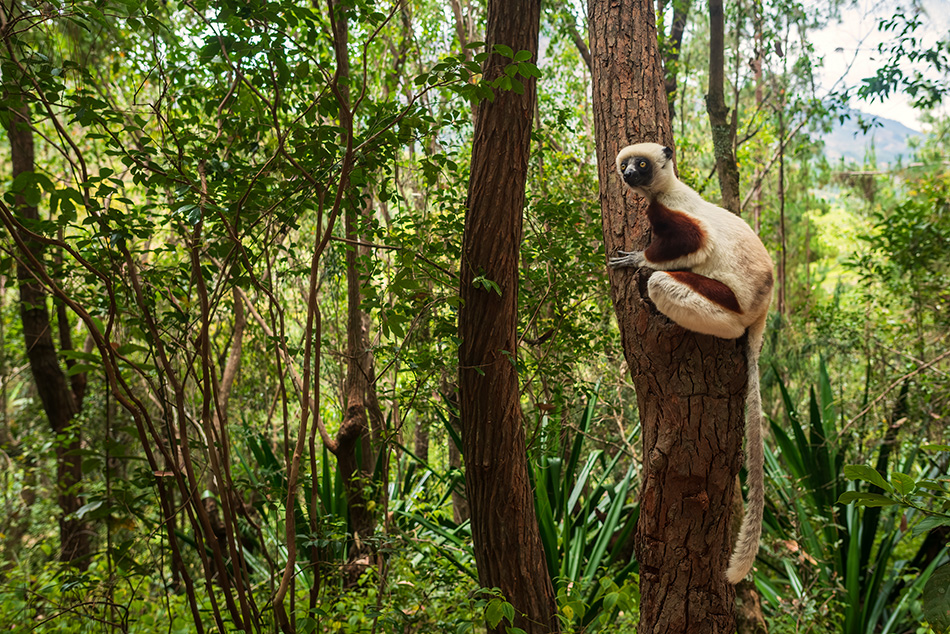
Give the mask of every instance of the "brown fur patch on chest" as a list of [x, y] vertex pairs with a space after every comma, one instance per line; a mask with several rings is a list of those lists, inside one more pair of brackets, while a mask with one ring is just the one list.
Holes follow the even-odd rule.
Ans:
[[736, 296], [730, 287], [720, 281], [689, 271], [668, 271], [668, 275], [689, 287], [712, 302], [726, 309], [739, 314], [743, 312]]
[[654, 262], [667, 262], [688, 255], [701, 249], [706, 242], [706, 234], [695, 219], [685, 213], [673, 210], [654, 200], [650, 202], [647, 211], [647, 215], [652, 231], [652, 241], [645, 251], [646, 260]]

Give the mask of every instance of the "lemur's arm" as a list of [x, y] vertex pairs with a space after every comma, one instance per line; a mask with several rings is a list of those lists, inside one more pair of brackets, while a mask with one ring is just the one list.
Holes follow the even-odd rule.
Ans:
[[652, 239], [645, 251], [621, 252], [609, 261], [611, 268], [648, 266], [657, 270], [676, 270], [689, 269], [698, 265], [708, 257], [712, 242], [708, 238], [709, 232], [701, 221], [689, 213], [674, 210], [653, 199], [646, 210], [652, 231]]

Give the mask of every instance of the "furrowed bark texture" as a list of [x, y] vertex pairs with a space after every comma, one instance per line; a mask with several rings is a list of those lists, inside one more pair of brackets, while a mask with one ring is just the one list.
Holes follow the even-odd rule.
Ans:
[[[724, 340], [685, 331], [657, 312], [645, 293], [648, 271], [610, 270], [611, 289], [625, 353], [636, 389], [642, 430], [644, 465], [636, 551], [640, 566], [641, 606], [639, 631], [643, 634], [710, 633], [735, 633], [734, 590], [723, 577], [730, 556], [729, 523], [736, 478], [741, 461], [746, 373], [744, 342]], [[673, 146], [652, 3], [638, 0], [589, 0], [590, 39], [593, 59], [593, 100], [605, 251], [643, 249], [650, 239], [644, 200], [624, 188], [613, 163], [617, 152], [626, 144], [651, 141]]]
[[[524, 82], [524, 95], [511, 91], [496, 91], [494, 101], [483, 101], [477, 110], [461, 269], [460, 350], [459, 392], [468, 500], [470, 504], [475, 555], [481, 586], [499, 588], [516, 610], [515, 625], [532, 634], [558, 631], [554, 595], [538, 530], [528, 473], [517, 372], [514, 362], [517, 350], [518, 263], [532, 118], [536, 101], [535, 80], [517, 77]], [[486, 39], [489, 46], [500, 44], [531, 52], [533, 62], [537, 54], [540, 13], [540, 0], [489, 0]], [[493, 53], [483, 65], [483, 75], [489, 82], [500, 75], [510, 60]], [[473, 282], [480, 275], [498, 285], [501, 293]], [[505, 632], [504, 620], [492, 631]]]

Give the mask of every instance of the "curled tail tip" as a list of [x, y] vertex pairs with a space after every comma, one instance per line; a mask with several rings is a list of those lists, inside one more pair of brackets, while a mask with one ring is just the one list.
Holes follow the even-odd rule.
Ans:
[[729, 565], [725, 573], [727, 580], [734, 585], [743, 580], [750, 572], [755, 562], [759, 548], [761, 528], [761, 515], [753, 512], [745, 517], [742, 528], [729, 561]]
[[758, 549], [756, 547], [754, 550], [745, 552], [739, 551], [734, 552], [730, 560], [730, 564], [725, 573], [726, 578], [729, 583], [736, 585], [746, 577], [750, 572], [754, 563]]
[[726, 570], [725, 575], [728, 582], [733, 585], [736, 585], [744, 579], [749, 573], [751, 569], [751, 563], [743, 562], [737, 562], [733, 564]]

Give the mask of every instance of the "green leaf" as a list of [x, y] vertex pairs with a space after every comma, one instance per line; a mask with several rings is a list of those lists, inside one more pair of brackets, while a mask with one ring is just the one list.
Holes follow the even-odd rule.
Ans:
[[502, 296], [502, 292], [498, 284], [493, 281], [488, 279], [484, 276], [479, 276], [473, 279], [472, 284], [477, 288], [489, 289], [493, 290], [500, 296]]
[[950, 525], [950, 517], [944, 516], [931, 516], [925, 518], [916, 525], [913, 530], [913, 535], [918, 536], [924, 534], [935, 528], [946, 525]]
[[950, 630], [950, 564], [945, 564], [936, 569], [926, 584], [922, 593], [923, 607], [923, 613], [929, 624], [938, 634], [947, 634]]
[[148, 348], [138, 344], [132, 343], [128, 343], [119, 346], [116, 350], [117, 353], [124, 356], [137, 352], [145, 353], [149, 352]]
[[84, 360], [91, 363], [97, 363], [100, 359], [99, 355], [95, 353], [89, 352], [88, 353], [82, 350], [66, 349], [60, 352], [61, 356], [66, 359], [71, 359]]
[[69, 368], [67, 372], [67, 376], [75, 376], [75, 375], [94, 370], [96, 369], [95, 366], [87, 364], [76, 364]]
[[938, 480], [928, 479], [925, 478], [917, 482], [918, 489], [925, 489], [946, 495], [948, 493], [946, 484]]
[[617, 529], [621, 514], [624, 507], [631, 480], [633, 476], [633, 466], [631, 465], [622, 481], [614, 488], [614, 494], [610, 500], [607, 514], [587, 561], [584, 572], [584, 577], [593, 577], [597, 570], [602, 564], [602, 559], [610, 542], [610, 538]]
[[921, 445], [921, 449], [932, 451], [950, 451], [950, 445], [944, 444], [927, 444], [925, 445]]
[[841, 504], [847, 504], [853, 502], [860, 506], [875, 507], [894, 505], [898, 504], [897, 501], [880, 494], [875, 493], [852, 491], [848, 491], [841, 494], [837, 502]]
[[843, 470], [844, 476], [849, 479], [854, 480], [861, 480], [869, 482], [888, 492], [894, 491], [893, 489], [875, 469], [866, 465], [846, 465]]
[[504, 57], [509, 58], [513, 58], [514, 54], [513, 50], [509, 47], [505, 45], [501, 44], [495, 44], [492, 49], [498, 54]]
[[900, 472], [893, 472], [891, 478], [891, 482], [898, 494], [905, 497], [912, 494], [916, 489], [916, 482], [912, 477]]
[[49, 179], [31, 171], [19, 174], [13, 182], [11, 187], [12, 191], [22, 195], [27, 205], [31, 207], [36, 207], [42, 199], [42, 193], [39, 186]]
[[524, 77], [528, 77], [532, 76], [537, 78], [541, 78], [541, 73], [539, 69], [533, 64], [526, 62], [522, 62], [518, 64], [518, 74]]
[[76, 517], [81, 520], [86, 514], [91, 512], [101, 507], [104, 502], [103, 500], [96, 500], [88, 503], [79, 508], [76, 512]]
[[524, 62], [531, 59], [532, 55], [530, 51], [526, 50], [519, 50], [513, 57], [513, 61], [518, 62]]
[[502, 604], [505, 603], [499, 599], [495, 598], [490, 601], [486, 607], [485, 612], [485, 617], [490, 629], [494, 629], [500, 622], [504, 615]]
[[19, 174], [13, 181], [11, 188], [13, 192], [21, 192], [36, 181], [36, 173], [31, 171], [27, 171]]
[[545, 553], [549, 574], [553, 577], [557, 577], [558, 544], [557, 525], [554, 511], [548, 492], [547, 487], [544, 483], [545, 467], [536, 464], [528, 473], [534, 477], [533, 485], [535, 490], [535, 507], [540, 535]]

